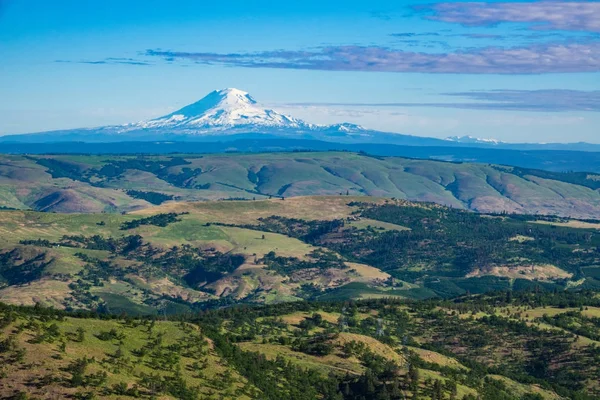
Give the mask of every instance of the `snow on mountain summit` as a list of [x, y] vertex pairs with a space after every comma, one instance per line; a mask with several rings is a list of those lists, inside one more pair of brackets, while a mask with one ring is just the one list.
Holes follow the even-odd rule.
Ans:
[[309, 124], [295, 118], [281, 114], [273, 110], [260, 107], [255, 99], [246, 92], [233, 88], [217, 90], [210, 93], [199, 101], [184, 107], [168, 115], [151, 120], [129, 125], [128, 127], [145, 128], [163, 128], [212, 129], [229, 129], [237, 127], [246, 127], [301, 128], [308, 128]]
[[[120, 125], [112, 125], [89, 128], [81, 128], [2, 136], [0, 142], [44, 143], [71, 142], [102, 143], [125, 142], [158, 142], [201, 141], [212, 142], [242, 139], [297, 139], [352, 144], [364, 143], [379, 144], [393, 144], [407, 146], [441, 146], [490, 147], [515, 148], [514, 146], [494, 139], [482, 139], [470, 136], [449, 137], [444, 140], [369, 129], [352, 123], [344, 122], [327, 125], [309, 123], [264, 107], [245, 91], [233, 88], [211, 91], [200, 100], [164, 116], [140, 122]], [[563, 145], [575, 149], [583, 149], [587, 152], [591, 144]], [[539, 148], [542, 144], [526, 144], [524, 148]], [[560, 145], [548, 144], [546, 148], [553, 149]], [[282, 144], [273, 144], [275, 149]]]
[[450, 136], [444, 140], [458, 143], [477, 144], [488, 144], [495, 145], [503, 143], [503, 142], [497, 139], [489, 138], [479, 138], [475, 137], [468, 135], [470, 136]]

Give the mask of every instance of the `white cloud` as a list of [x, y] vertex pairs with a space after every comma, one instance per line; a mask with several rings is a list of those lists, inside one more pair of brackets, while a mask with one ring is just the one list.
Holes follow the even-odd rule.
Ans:
[[552, 29], [556, 30], [577, 31], [600, 32], [600, 3], [596, 2], [568, 1], [538, 1], [534, 2], [505, 2], [501, 3], [473, 2], [453, 2], [439, 3], [417, 8], [431, 11], [435, 14], [427, 18], [445, 22], [464, 24], [468, 26], [492, 26], [500, 23], [513, 22], [530, 24], [530, 29], [541, 30], [547, 30]]

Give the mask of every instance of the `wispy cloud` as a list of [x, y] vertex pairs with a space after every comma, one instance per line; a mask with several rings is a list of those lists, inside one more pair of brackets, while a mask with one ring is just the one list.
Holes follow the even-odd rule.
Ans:
[[506, 36], [499, 35], [495, 34], [484, 34], [469, 33], [465, 34], [457, 34], [452, 36], [456, 36], [463, 37], [473, 39], [502, 39], [506, 37]]
[[600, 32], [600, 3], [596, 2], [572, 1], [537, 1], [533, 2], [504, 2], [498, 3], [476, 2], [447, 2], [415, 7], [415, 9], [433, 13], [425, 18], [428, 19], [471, 26], [492, 26], [502, 23], [527, 23], [530, 29], [541, 30], [552, 29], [556, 30]]
[[205, 64], [213, 64], [237, 67], [298, 69], [344, 71], [402, 72], [469, 74], [528, 74], [582, 72], [600, 72], [600, 42], [595, 41], [587, 43], [552, 43], [508, 48], [496, 47], [489, 47], [450, 52], [433, 53], [413, 52], [377, 46], [331, 46], [309, 51], [294, 51], [284, 50], [249, 53], [225, 53], [187, 52], [163, 50], [147, 50], [141, 55], [153, 58], [161, 58], [167, 62], [184, 61]]
[[572, 32], [569, 36], [562, 32], [536, 32], [514, 33], [493, 34], [483, 33], [450, 33], [442, 34], [435, 32], [423, 32], [419, 33], [407, 32], [389, 34], [389, 36], [403, 40], [410, 39], [420, 40], [420, 38], [432, 37], [455, 38], [480, 39], [502, 41], [509, 40], [526, 41], [559, 40], [569, 39], [573, 41], [581, 42], [592, 41], [600, 39], [600, 33], [591, 33]]
[[131, 58], [120, 58], [111, 57], [101, 60], [80, 60], [76, 61], [70, 60], [57, 60], [54, 62], [61, 63], [89, 64], [94, 65], [103, 65], [118, 64], [125, 65], [146, 66], [153, 65], [153, 63], [146, 61], [138, 60]]
[[389, 35], [393, 37], [404, 38], [425, 37], [429, 37], [433, 36], [438, 37], [443, 35], [437, 32], [424, 32], [420, 33], [408, 32], [403, 32], [401, 33], [393, 33]]
[[500, 90], [441, 93], [442, 95], [475, 100], [476, 102], [421, 103], [296, 103], [291, 105], [298, 106], [367, 107], [435, 107], [468, 109], [491, 110], [526, 111], [543, 112], [587, 111], [600, 112], [600, 91], [586, 91], [555, 89], [545, 90]]
[[467, 98], [475, 100], [489, 102], [485, 103], [472, 104], [473, 108], [501, 109], [510, 110], [533, 111], [600, 111], [600, 91], [586, 91], [570, 90], [552, 89], [550, 90], [535, 90], [531, 91], [519, 90], [472, 91], [468, 92], [446, 93], [446, 95]]

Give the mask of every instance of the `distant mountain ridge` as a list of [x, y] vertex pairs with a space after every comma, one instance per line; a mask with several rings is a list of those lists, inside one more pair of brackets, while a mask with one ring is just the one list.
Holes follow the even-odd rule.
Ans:
[[159, 141], [224, 141], [242, 139], [268, 139], [277, 138], [315, 140], [346, 144], [364, 144], [373, 143], [409, 146], [478, 147], [522, 150], [557, 150], [600, 151], [600, 145], [587, 143], [557, 144], [548, 143], [542, 144], [532, 143], [512, 144], [493, 139], [483, 139], [470, 136], [457, 136], [441, 139], [372, 130], [347, 122], [329, 125], [312, 124], [261, 106], [249, 93], [233, 88], [213, 91], [198, 101], [164, 116], [144, 121], [119, 125], [2, 136], [0, 142], [27, 143], [83, 142], [92, 143]]
[[506, 143], [497, 139], [491, 138], [479, 138], [468, 135], [466, 136], [451, 136], [444, 139], [451, 142], [461, 143], [480, 144], [489, 144], [493, 145], [504, 144]]
[[188, 155], [113, 155], [44, 155], [0, 156], [0, 207], [62, 212], [104, 212], [127, 211], [147, 207], [153, 202], [168, 199], [183, 201], [227, 199], [244, 199], [342, 194], [383, 197], [430, 202], [479, 212], [545, 214], [600, 220], [600, 175], [589, 173], [561, 173], [487, 164], [453, 163], [342, 152], [287, 152], [289, 153]]
[[6, 154], [102, 154], [106, 155], [131, 154], [172, 154], [177, 153], [194, 154], [288, 152], [309, 151], [329, 151], [333, 150], [359, 152], [376, 156], [396, 156], [444, 161], [495, 164], [558, 172], [600, 173], [600, 152], [561, 150], [524, 150], [499, 148], [490, 146], [484, 147], [412, 146], [371, 143], [335, 143], [323, 141], [304, 139], [272, 138], [241, 138], [237, 135], [233, 135], [226, 141], [164, 141], [91, 143], [83, 142], [31, 143], [0, 143], [0, 150]]
[[[315, 139], [346, 142], [364, 142], [373, 138], [375, 131], [369, 131], [359, 125], [348, 123], [325, 125], [311, 124], [296, 118], [259, 106], [258, 102], [248, 93], [234, 88], [213, 91], [198, 101], [164, 116], [149, 120], [121, 125], [54, 131], [0, 137], [0, 142], [24, 142], [35, 143], [58, 142], [97, 142], [147, 141], [164, 140], [191, 141], [204, 140], [226, 140], [231, 137], [242, 135], [253, 137], [280, 137], [300, 139]], [[435, 143], [440, 140], [432, 139]]]

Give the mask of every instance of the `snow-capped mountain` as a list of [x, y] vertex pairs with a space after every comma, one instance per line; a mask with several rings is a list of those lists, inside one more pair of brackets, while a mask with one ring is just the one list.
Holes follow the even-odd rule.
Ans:
[[330, 125], [322, 125], [312, 124], [261, 106], [250, 94], [238, 89], [229, 88], [211, 92], [200, 100], [162, 117], [129, 124], [4, 136], [0, 137], [0, 143], [14, 142], [23, 143], [78, 142], [97, 143], [120, 142], [183, 142], [187, 141], [208, 142], [228, 142], [239, 139], [293, 139], [314, 140], [346, 144], [391, 144], [407, 146], [469, 147], [516, 149], [559, 149], [599, 151], [600, 146], [585, 144], [511, 144], [492, 139], [482, 139], [471, 136], [457, 136], [441, 139], [370, 130], [351, 123], [341, 123]]
[[343, 123], [331, 125], [323, 125], [311, 124], [301, 120], [261, 106], [251, 95], [244, 91], [232, 88], [213, 91], [197, 102], [193, 103], [165, 116], [141, 122], [123, 125], [117, 129], [120, 133], [125, 133], [142, 130], [146, 132], [151, 130], [196, 136], [218, 136], [245, 133], [276, 134], [280, 136], [323, 135], [321, 134], [359, 136], [367, 131], [359, 125], [348, 123]]
[[268, 127], [302, 129], [312, 129], [316, 127], [297, 119], [281, 114], [273, 110], [260, 107], [254, 98], [244, 91], [233, 88], [215, 90], [200, 100], [168, 115], [147, 121], [125, 125], [129, 129], [170, 128], [182, 128], [200, 133], [216, 130], [228, 130], [236, 128], [246, 128]]
[[450, 136], [444, 140], [457, 143], [470, 144], [483, 144], [496, 145], [505, 143], [499, 140], [491, 138], [479, 138], [468, 135], [466, 136]]
[[288, 116], [268, 108], [263, 108], [249, 93], [233, 88], [213, 91], [198, 101], [162, 117], [140, 122], [121, 125], [47, 132], [0, 137], [0, 141], [39, 142], [75, 141], [90, 142], [141, 141], [230, 140], [241, 136], [258, 138], [275, 137], [306, 139], [314, 139], [345, 142], [359, 142], [370, 141], [377, 132], [367, 130], [358, 125], [347, 123], [328, 125], [311, 124], [296, 118]]
[[167, 115], [150, 120], [113, 127], [116, 133], [127, 136], [136, 134], [146, 136], [150, 133], [165, 135], [172, 139], [211, 139], [243, 134], [275, 135], [280, 137], [305, 138], [323, 138], [328, 136], [356, 138], [368, 132], [359, 125], [348, 123], [343, 123], [331, 125], [323, 125], [311, 124], [304, 121], [261, 106], [249, 93], [234, 88], [213, 91], [200, 100]]

